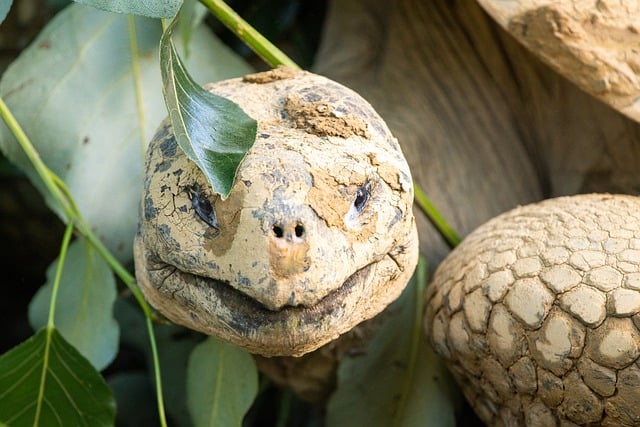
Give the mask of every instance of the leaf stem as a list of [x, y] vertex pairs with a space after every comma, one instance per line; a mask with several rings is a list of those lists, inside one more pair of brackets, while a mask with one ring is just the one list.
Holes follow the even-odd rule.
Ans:
[[290, 67], [296, 69], [300, 69], [299, 66], [242, 18], [222, 0], [199, 0], [202, 4], [208, 8], [210, 12], [228, 28], [271, 67], [284, 66]]
[[54, 279], [52, 286], [52, 290], [47, 324], [47, 328], [53, 328], [54, 326], [55, 308], [60, 282], [68, 248], [74, 228], [73, 222], [68, 222], [62, 241]]
[[22, 149], [33, 165], [36, 171], [42, 180], [45, 186], [51, 194], [61, 206], [66, 217], [67, 222], [71, 221], [73, 207], [69, 202], [66, 196], [68, 192], [61, 191], [60, 185], [61, 180], [56, 180], [51, 176], [54, 175], [41, 159], [38, 153], [28, 139], [28, 138], [2, 98], [0, 96], [0, 114], [20, 145]]
[[153, 324], [150, 316], [145, 316], [149, 336], [152, 355], [154, 370], [154, 376], [156, 387], [156, 396], [161, 427], [167, 427], [163, 397], [162, 379], [160, 369], [160, 365], [158, 351], [153, 328]]
[[448, 224], [444, 218], [429, 200], [418, 184], [414, 182], [414, 186], [415, 202], [435, 227], [451, 248], [457, 247], [461, 240], [459, 236]]
[[55, 309], [57, 297], [67, 252], [74, 229], [73, 222], [70, 221], [67, 225], [62, 241], [52, 288], [48, 317], [46, 328], [46, 335], [44, 352], [42, 370], [40, 380], [33, 425], [35, 427], [39, 425], [46, 380], [46, 374], [48, 370], [52, 333], [54, 329]]

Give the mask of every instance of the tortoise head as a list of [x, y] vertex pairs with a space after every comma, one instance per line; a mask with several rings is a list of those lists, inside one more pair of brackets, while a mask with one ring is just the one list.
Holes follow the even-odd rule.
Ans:
[[374, 109], [353, 91], [311, 73], [274, 71], [209, 85], [210, 91], [233, 100], [258, 122], [258, 138], [239, 167], [232, 191], [225, 201], [215, 194], [198, 168], [179, 149], [168, 121], [164, 122], [149, 147], [139, 230], [135, 244], [136, 272], [143, 291], [151, 303], [172, 321], [218, 337], [262, 355], [300, 355], [318, 348], [383, 310], [404, 288], [417, 262], [418, 238], [411, 209], [413, 196], [411, 175], [398, 144]]

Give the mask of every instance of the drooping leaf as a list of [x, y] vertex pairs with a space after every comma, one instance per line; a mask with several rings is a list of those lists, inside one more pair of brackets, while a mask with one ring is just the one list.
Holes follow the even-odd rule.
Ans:
[[184, 0], [137, 0], [133, 1], [129, 0], [73, 0], [80, 3], [110, 12], [139, 15], [152, 18], [170, 18], [176, 15], [183, 1]]
[[0, 24], [3, 22], [11, 8], [13, 0], [3, 0], [0, 4]]
[[225, 98], [213, 94], [203, 89], [192, 79], [178, 55], [171, 38], [173, 29], [178, 21], [177, 16], [164, 32], [160, 45], [160, 57], [163, 85], [163, 93], [175, 135], [180, 146], [191, 160], [200, 168], [209, 181], [214, 191], [221, 195], [223, 199], [227, 197], [232, 187], [239, 164], [255, 141], [257, 129], [257, 122], [246, 114], [237, 104]]
[[[110, 250], [123, 262], [132, 258], [132, 241], [135, 234], [143, 171], [143, 153], [158, 124], [166, 115], [159, 67], [158, 50], [161, 28], [158, 20], [109, 13], [73, 3], [57, 15], [34, 41], [6, 71], [0, 81], [0, 93], [24, 129], [46, 164], [66, 182], [83, 216]], [[187, 64], [195, 77], [204, 81], [212, 81], [241, 75], [250, 71], [247, 65], [213, 36], [203, 25], [193, 35]], [[6, 126], [0, 122], [0, 148], [11, 161], [23, 170], [43, 193], [49, 206], [60, 215], [61, 209], [50, 196]], [[130, 39], [135, 34], [139, 55], [131, 55]], [[136, 97], [136, 81], [141, 95]], [[129, 33], [131, 22], [136, 32]]]
[[257, 371], [252, 357], [244, 351], [214, 338], [210, 337], [194, 349], [189, 359], [187, 378], [187, 399], [190, 411], [195, 427], [208, 427], [219, 426], [230, 427], [241, 426], [243, 418], [257, 394]]
[[[70, 245], [62, 274], [56, 305], [54, 323], [58, 331], [85, 357], [90, 361], [97, 370], [102, 370], [112, 361], [118, 350], [119, 327], [112, 314], [116, 293], [115, 281], [110, 267], [91, 245], [81, 236]], [[36, 331], [47, 324], [52, 287], [58, 263], [56, 259], [47, 269], [47, 282], [38, 292], [32, 300], [29, 307], [29, 322]]]
[[327, 427], [385, 427], [389, 426], [406, 427], [434, 427], [454, 426], [454, 395], [451, 381], [445, 368], [424, 340], [422, 332], [422, 297], [426, 277], [425, 268], [421, 262], [413, 278], [401, 296], [389, 309], [388, 318], [363, 353], [346, 357], [341, 363], [338, 372], [338, 386], [327, 407]]
[[26, 341], [0, 356], [0, 421], [13, 427], [32, 426], [77, 426], [96, 427], [114, 425], [115, 403], [108, 387], [100, 375], [87, 360], [54, 329], [43, 329]]

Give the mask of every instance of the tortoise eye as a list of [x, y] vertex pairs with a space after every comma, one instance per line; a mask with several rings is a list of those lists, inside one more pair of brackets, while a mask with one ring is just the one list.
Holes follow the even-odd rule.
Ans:
[[200, 219], [201, 219], [206, 223], [217, 230], [219, 230], [215, 209], [198, 184], [193, 184], [195, 185], [184, 187], [187, 194], [191, 200], [194, 210]]
[[369, 182], [366, 182], [364, 185], [360, 186], [357, 190], [356, 196], [353, 205], [358, 213], [362, 211], [366, 205], [370, 197], [370, 193], [371, 187]]

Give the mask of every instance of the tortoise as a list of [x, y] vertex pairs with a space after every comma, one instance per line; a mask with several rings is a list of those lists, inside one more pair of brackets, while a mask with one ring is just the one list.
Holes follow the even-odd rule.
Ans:
[[[316, 74], [279, 69], [207, 85], [209, 91], [233, 100], [258, 121], [258, 139], [241, 164], [229, 198], [217, 196], [198, 167], [180, 150], [168, 120], [164, 120], [149, 147], [139, 227], [135, 242], [136, 273], [146, 298], [170, 320], [229, 342], [260, 356], [301, 356], [334, 342], [343, 334], [383, 311], [403, 291], [417, 263], [419, 241], [412, 209], [413, 194], [411, 174], [397, 140], [371, 106], [355, 92]], [[640, 356], [640, 333], [636, 324], [640, 315], [640, 198], [620, 195], [588, 195], [547, 200], [502, 214], [471, 234], [438, 268], [426, 295], [425, 329], [435, 350], [443, 356], [481, 418], [492, 425], [547, 425], [557, 419], [583, 424], [601, 420], [632, 426], [640, 420], [635, 407], [636, 362]], [[602, 349], [612, 344], [616, 350]]]

